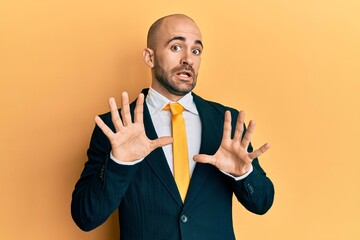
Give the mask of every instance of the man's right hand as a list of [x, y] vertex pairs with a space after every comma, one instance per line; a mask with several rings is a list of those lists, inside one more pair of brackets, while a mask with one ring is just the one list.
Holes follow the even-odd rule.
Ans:
[[148, 139], [145, 132], [143, 121], [143, 112], [144, 96], [141, 92], [136, 102], [136, 106], [134, 112], [134, 122], [132, 122], [129, 105], [129, 100], [127, 92], [122, 92], [122, 105], [121, 114], [122, 120], [120, 117], [118, 109], [114, 98], [109, 98], [109, 107], [111, 112], [112, 120], [115, 129], [115, 133], [105, 124], [99, 116], [94, 117], [97, 125], [107, 137], [111, 144], [113, 157], [118, 160], [126, 162], [132, 162], [144, 158], [155, 149], [172, 143], [173, 139], [169, 136], [160, 138], [153, 140]]

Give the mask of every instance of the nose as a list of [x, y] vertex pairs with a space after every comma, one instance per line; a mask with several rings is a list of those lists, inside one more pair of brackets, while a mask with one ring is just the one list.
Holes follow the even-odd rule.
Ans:
[[182, 55], [181, 61], [181, 65], [188, 65], [192, 66], [194, 62], [193, 59], [192, 52], [184, 51]]

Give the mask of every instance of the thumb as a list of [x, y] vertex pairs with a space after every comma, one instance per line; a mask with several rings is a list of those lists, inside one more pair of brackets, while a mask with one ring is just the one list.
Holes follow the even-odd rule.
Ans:
[[161, 137], [151, 141], [151, 150], [153, 150], [159, 147], [162, 147], [169, 144], [173, 143], [173, 138], [169, 136], [163, 136], [165, 137]]
[[200, 163], [208, 163], [213, 164], [212, 157], [212, 156], [205, 154], [196, 154], [198, 155], [194, 155], [193, 160]]

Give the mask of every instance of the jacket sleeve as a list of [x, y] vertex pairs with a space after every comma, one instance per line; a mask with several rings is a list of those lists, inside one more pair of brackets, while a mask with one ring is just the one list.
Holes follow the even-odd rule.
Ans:
[[[233, 186], [233, 190], [236, 197], [241, 204], [248, 210], [256, 214], [265, 214], [271, 207], [273, 203], [274, 199], [274, 187], [272, 181], [267, 177], [265, 172], [261, 167], [257, 158], [255, 158], [252, 163], [253, 167], [253, 172], [249, 174], [246, 178], [238, 181], [231, 179]], [[230, 109], [232, 113], [232, 125], [233, 135], [236, 126], [236, 122], [238, 114], [238, 110]], [[253, 150], [251, 143], [248, 148], [248, 152], [252, 152]], [[244, 126], [245, 132], [244, 130], [243, 137], [246, 131], [246, 127]]]
[[260, 166], [258, 160], [259, 159], [254, 159], [252, 163], [253, 167], [253, 171], [250, 175], [243, 179], [238, 181], [232, 180], [233, 184], [233, 188], [235, 195], [240, 203], [248, 210], [254, 213], [259, 214], [265, 214], [271, 207], [273, 203], [274, 197], [274, 187], [270, 179], [266, 175], [266, 174]]
[[[93, 132], [89, 148], [87, 152], [88, 158], [80, 178], [76, 184], [72, 195], [71, 212], [73, 219], [80, 229], [85, 231], [89, 231], [104, 223], [109, 216], [118, 208], [135, 172], [141, 163], [129, 166], [115, 163], [110, 157], [111, 146], [106, 136], [102, 133], [101, 129], [96, 126]], [[101, 116], [104, 121], [109, 127], [113, 128], [109, 114]]]

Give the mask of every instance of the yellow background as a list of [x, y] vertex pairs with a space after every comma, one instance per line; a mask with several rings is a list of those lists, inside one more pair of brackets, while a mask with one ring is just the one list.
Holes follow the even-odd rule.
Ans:
[[107, 98], [114, 96], [119, 100], [120, 92], [127, 90], [133, 100], [142, 87], [150, 86], [150, 70], [143, 64], [142, 57], [147, 29], [152, 22], [161, 16], [173, 13], [184, 13], [194, 18], [202, 30], [205, 49], [196, 92], [206, 98], [247, 111], [247, 120], [254, 119], [258, 122], [253, 144], [257, 146], [269, 141], [273, 146], [259, 161], [275, 184], [276, 196], [272, 209], [265, 216], [257, 216], [245, 211], [240, 204], [234, 202], [234, 224], [237, 239], [282, 239], [286, 240], [323, 239], [329, 240], [346, 239], [360, 239], [360, 161], [359, 157], [360, 113], [360, 0], [334, 0], [176, 1], [160, 0], [144, 1], [0, 0], [0, 239], [72, 240], [119, 239], [116, 213], [102, 226], [89, 233], [83, 232], [76, 227], [70, 216], [71, 193], [86, 160], [86, 152], [93, 127], [95, 115], [107, 111]]

